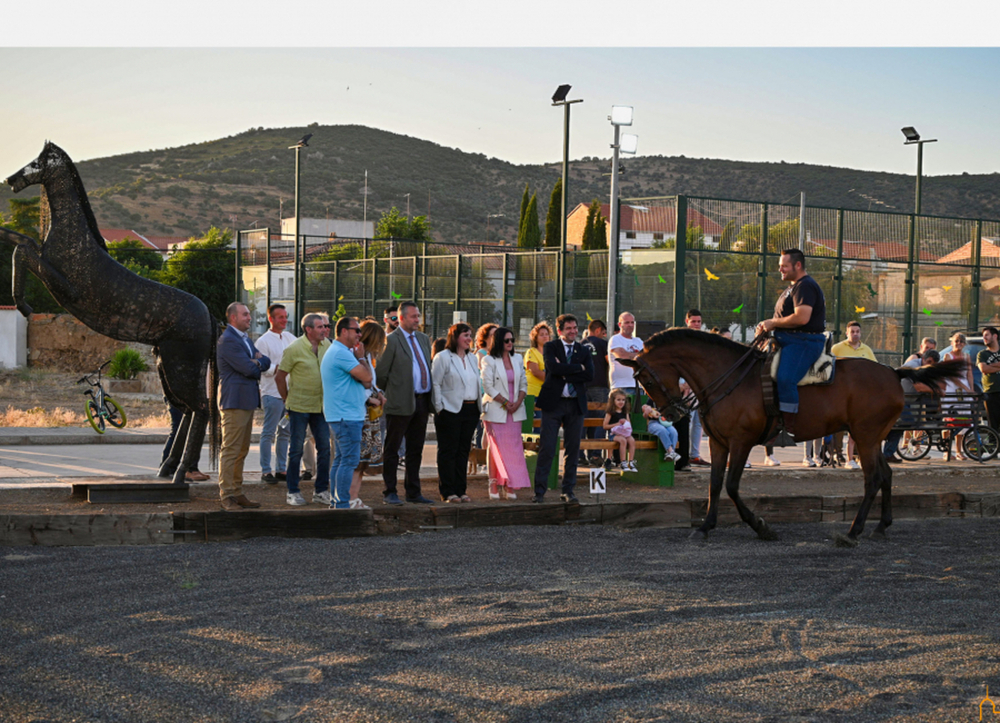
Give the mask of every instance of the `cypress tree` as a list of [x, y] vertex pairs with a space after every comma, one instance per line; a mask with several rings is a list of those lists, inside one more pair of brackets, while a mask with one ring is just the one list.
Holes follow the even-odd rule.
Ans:
[[523, 235], [523, 231], [525, 224], [525, 220], [527, 209], [529, 202], [529, 188], [528, 183], [526, 183], [522, 197], [518, 224], [518, 247], [525, 247]]
[[537, 203], [537, 194], [533, 194], [526, 209], [524, 225], [522, 230], [524, 237], [524, 248], [539, 248], [541, 244], [541, 239]]
[[604, 250], [608, 249], [608, 229], [607, 220], [602, 214], [600, 201], [596, 199], [592, 202], [595, 209], [595, 218], [592, 232], [593, 236], [592, 243], [592, 248], [596, 250]]
[[546, 218], [545, 231], [545, 247], [559, 247], [561, 242], [561, 205], [562, 181], [560, 177], [556, 182], [552, 192]]
[[591, 250], [593, 246], [595, 214], [595, 210], [592, 204], [588, 208], [587, 217], [585, 223], [582, 239], [581, 246], [583, 250]]

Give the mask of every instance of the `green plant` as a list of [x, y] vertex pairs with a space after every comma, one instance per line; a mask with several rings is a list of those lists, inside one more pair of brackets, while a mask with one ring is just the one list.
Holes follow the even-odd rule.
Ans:
[[139, 372], [147, 371], [148, 367], [139, 352], [130, 348], [124, 348], [116, 351], [112, 358], [108, 373], [110, 377], [123, 380], [134, 379]]

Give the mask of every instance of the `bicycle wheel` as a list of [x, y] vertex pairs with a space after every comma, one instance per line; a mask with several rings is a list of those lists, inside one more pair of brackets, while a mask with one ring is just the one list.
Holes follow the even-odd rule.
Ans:
[[91, 399], [87, 401], [86, 408], [86, 415], [89, 422], [93, 429], [100, 434], [105, 433], [105, 420], [101, 415], [96, 402]]
[[901, 443], [897, 452], [902, 459], [909, 461], [916, 461], [926, 456], [929, 452], [932, 446], [930, 436], [926, 431], [918, 431], [916, 430], [912, 432], [911, 438], [908, 443]]
[[124, 411], [116, 401], [109, 397], [105, 397], [104, 401], [106, 412], [106, 421], [116, 428], [122, 428], [126, 426], [127, 422], [127, 417]]
[[963, 449], [967, 457], [976, 461], [987, 461], [995, 457], [1000, 449], [1000, 435], [987, 425], [979, 425], [965, 432], [963, 440]]

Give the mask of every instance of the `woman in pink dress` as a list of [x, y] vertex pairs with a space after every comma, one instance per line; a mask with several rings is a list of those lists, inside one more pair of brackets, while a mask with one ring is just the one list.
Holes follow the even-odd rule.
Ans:
[[483, 385], [484, 419], [489, 450], [488, 459], [489, 493], [491, 499], [517, 499], [513, 490], [531, 486], [525, 459], [521, 433], [521, 423], [527, 418], [523, 403], [527, 393], [527, 381], [521, 356], [514, 352], [514, 333], [509, 329], [500, 327], [495, 330], [488, 354], [484, 359], [481, 368], [481, 376]]

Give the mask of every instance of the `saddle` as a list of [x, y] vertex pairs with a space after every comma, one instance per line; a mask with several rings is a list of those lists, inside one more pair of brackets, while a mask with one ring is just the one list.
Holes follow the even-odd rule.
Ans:
[[[824, 385], [833, 383], [836, 358], [831, 353], [833, 342], [832, 332], [824, 332], [825, 339], [823, 352], [798, 384], [798, 386], [816, 385]], [[772, 338], [767, 347], [768, 359], [766, 364], [772, 380], [776, 378], [780, 361], [781, 349]]]

